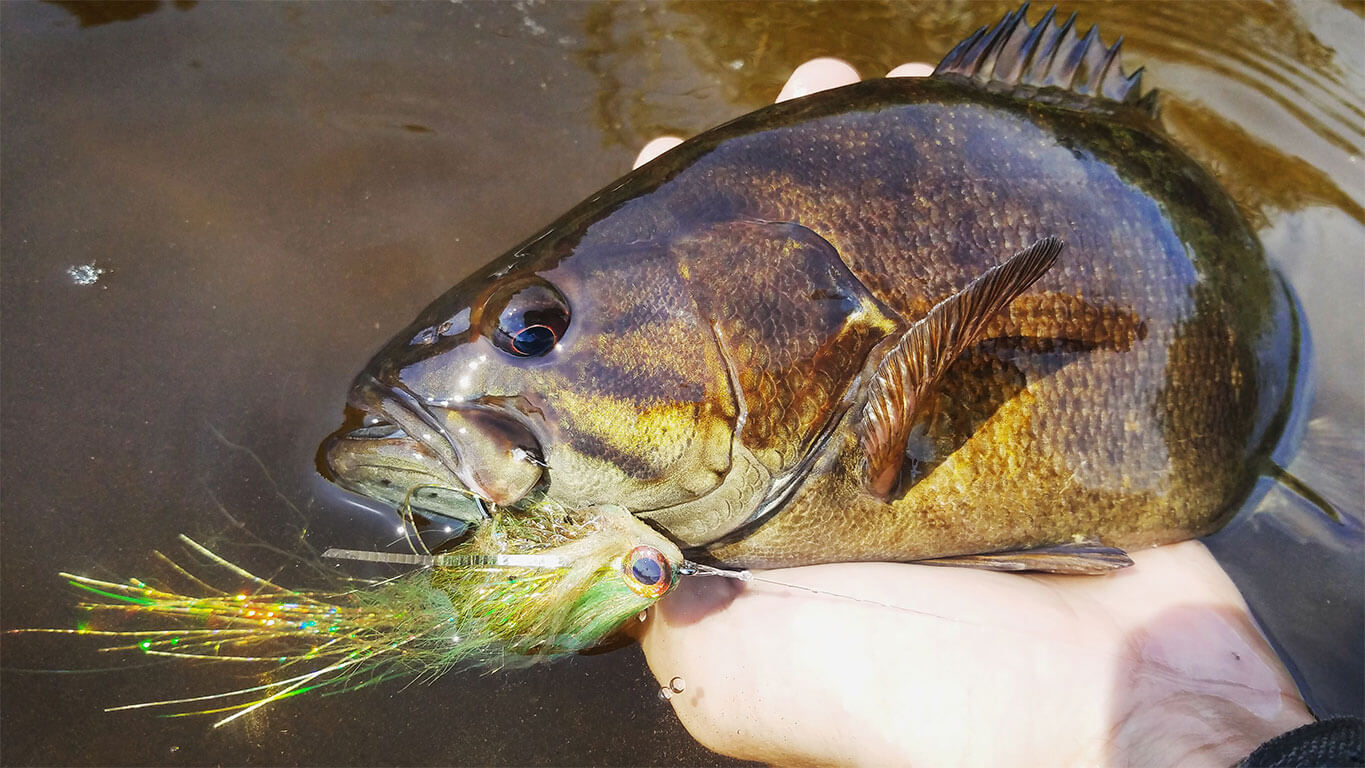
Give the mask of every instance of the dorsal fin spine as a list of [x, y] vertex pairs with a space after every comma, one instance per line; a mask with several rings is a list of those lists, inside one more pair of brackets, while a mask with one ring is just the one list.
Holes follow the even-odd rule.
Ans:
[[1026, 23], [1023, 12], [1024, 7], [1020, 8], [1008, 29], [1007, 33], [1003, 35], [997, 48], [995, 65], [991, 69], [992, 79], [1017, 81], [1025, 63], [1031, 55], [1031, 50], [1028, 46], [1029, 39], [1034, 37], [1034, 30]]
[[1057, 24], [1055, 6], [1049, 9], [1035, 25], [1029, 25], [1026, 18], [1029, 5], [1025, 3], [992, 26], [979, 28], [951, 50], [935, 69], [934, 77], [965, 80], [994, 92], [1011, 91], [1018, 97], [1083, 109], [1090, 107], [1112, 110], [1117, 106], [1139, 110], [1155, 118], [1155, 96], [1140, 94], [1140, 69], [1129, 75], [1123, 72], [1121, 61], [1122, 37], [1112, 46], [1104, 46], [1097, 26], [1092, 26], [1079, 38], [1074, 28], [1077, 16], [1073, 11], [1064, 22]]
[[1038, 60], [1048, 55], [1050, 48], [1040, 45], [1042, 38], [1052, 29], [1051, 22], [1056, 10], [1055, 6], [1050, 8], [1038, 24], [1033, 27], [1024, 41], [1022, 46], [1028, 55], [1021, 57], [1020, 82], [1031, 82], [1033, 76], [1037, 70]]
[[1022, 11], [1028, 6], [1026, 4], [1012, 14], [1008, 14], [995, 28], [988, 38], [987, 43], [981, 54], [980, 60], [974, 68], [978, 79], [989, 80], [994, 71], [1001, 52], [1012, 31], [1016, 28], [1022, 16]]
[[[1158, 91], [1153, 89], [1134, 103], [1134, 106], [1144, 113], [1149, 115], [1155, 118], [1158, 113]], [[1134, 90], [1136, 90], [1137, 83], [1136, 79], [1140, 76], [1141, 70], [1137, 70], [1139, 71], [1134, 73]]]
[[988, 28], [984, 26], [979, 28], [972, 34], [956, 45], [944, 58], [939, 64], [935, 71], [954, 69], [966, 61], [978, 58], [980, 52], [978, 48], [986, 34]]
[[1105, 75], [1104, 94], [1107, 98], [1114, 99], [1118, 96], [1131, 92], [1135, 92], [1140, 82], [1141, 67], [1132, 75], [1125, 75], [1121, 66], [1121, 46], [1124, 41], [1122, 37], [1115, 44], [1116, 49], [1113, 55], [1114, 64]]
[[[1053, 25], [1049, 27], [1050, 36], [1043, 47], [1042, 53], [1036, 57], [1028, 79], [1028, 85], [1039, 86], [1045, 85], [1046, 78], [1052, 69], [1058, 52], [1062, 48], [1061, 43], [1077, 16], [1074, 11], [1066, 22], [1059, 27]], [[1044, 19], [1050, 20], [1055, 14], [1055, 5]]]
[[989, 28], [982, 26], [970, 39], [970, 44], [961, 51], [958, 57], [959, 64], [968, 61], [978, 59], [990, 41], [989, 34]]
[[1108, 98], [1111, 89], [1107, 87], [1111, 80], [1111, 74], [1119, 57], [1120, 50], [1123, 42], [1123, 38], [1121, 35], [1111, 48], [1109, 48], [1103, 64], [1100, 70], [1098, 80], [1098, 86], [1096, 92]]
[[1103, 44], [1097, 28], [1092, 26], [1094, 37], [1093, 45], [1087, 47], [1085, 59], [1086, 69], [1086, 94], [1097, 97], [1103, 97], [1102, 85], [1106, 62], [1110, 52]]
[[1078, 16], [1074, 10], [1060, 29], [1053, 44], [1054, 48], [1050, 54], [1047, 69], [1040, 74], [1040, 86], [1069, 87], [1059, 82], [1058, 75], [1063, 67], [1057, 60], [1059, 55], [1075, 46], [1075, 37], [1074, 26]]
[[1093, 94], [1086, 87], [1088, 79], [1082, 81], [1078, 87], [1076, 80], [1081, 69], [1086, 63], [1087, 54], [1099, 40], [1097, 26], [1091, 25], [1085, 36], [1072, 52], [1068, 60], [1070, 70], [1067, 80], [1067, 88], [1081, 93], [1088, 96]]

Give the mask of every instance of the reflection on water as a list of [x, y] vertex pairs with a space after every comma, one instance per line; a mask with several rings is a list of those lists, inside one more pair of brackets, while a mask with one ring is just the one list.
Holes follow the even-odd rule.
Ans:
[[[240, 537], [239, 525], [282, 545], [305, 525], [315, 546], [371, 546], [393, 530], [389, 519], [352, 504], [313, 473], [315, 443], [334, 426], [349, 379], [382, 342], [444, 288], [626, 170], [635, 149], [655, 133], [690, 134], [769, 102], [793, 66], [815, 55], [841, 55], [870, 76], [906, 60], [933, 61], [974, 27], [997, 20], [1009, 3], [847, 4], [524, 4], [8, 4], [0, 18], [0, 142], [4, 327], [1, 352], [4, 627], [71, 625], [70, 599], [53, 574], [60, 568], [106, 577], [145, 572], [149, 552], [184, 532], [205, 540]], [[1260, 229], [1270, 256], [1294, 285], [1313, 331], [1316, 396], [1303, 421], [1303, 446], [1276, 457], [1350, 520], [1361, 520], [1365, 359], [1361, 346], [1365, 181], [1360, 94], [1365, 92], [1360, 5], [1137, 4], [1066, 4], [1125, 42], [1125, 54], [1163, 94], [1163, 123], [1192, 154], [1214, 168]], [[145, 663], [97, 658], [78, 642], [4, 642], [4, 755], [12, 763], [579, 764], [726, 763], [696, 748], [671, 716], [635, 650], [578, 659], [543, 670], [449, 677], [427, 686], [382, 685], [339, 698], [296, 698], [235, 729], [208, 730], [208, 722], [99, 712], [102, 706], [223, 688], [235, 678], [220, 670], [171, 671], [156, 664], [97, 674], [15, 674], [14, 668]], [[1322, 712], [1359, 709], [1362, 641], [1360, 529], [1332, 523], [1302, 498], [1272, 483], [1259, 504], [1211, 542]], [[92, 287], [73, 283], [66, 270], [91, 263], [106, 271]], [[272, 553], [246, 548], [247, 565], [269, 571]]]

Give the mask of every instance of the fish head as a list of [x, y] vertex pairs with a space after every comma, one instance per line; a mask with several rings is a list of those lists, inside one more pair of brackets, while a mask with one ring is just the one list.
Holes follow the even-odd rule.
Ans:
[[580, 250], [565, 258], [506, 257], [469, 277], [435, 301], [380, 351], [356, 379], [348, 395], [348, 422], [324, 443], [320, 461], [330, 479], [349, 490], [432, 517], [471, 519], [470, 496], [505, 507], [543, 498], [575, 508], [608, 501], [637, 511], [667, 507], [700, 497], [717, 486], [730, 467], [730, 444], [737, 413], [709, 328], [691, 311], [681, 276], [666, 264], [667, 253], [644, 245]]
[[[825, 241], [796, 226], [731, 221], [698, 227], [663, 238], [597, 241], [521, 249], [478, 272], [439, 298], [379, 353], [356, 380], [350, 392], [351, 422], [323, 445], [323, 464], [337, 484], [388, 503], [408, 503], [415, 512], [469, 520], [469, 496], [504, 507], [546, 500], [572, 508], [611, 503], [653, 519], [686, 545], [703, 545], [741, 524], [801, 462], [830, 421], [871, 347], [891, 324]], [[738, 274], [733, 266], [737, 250], [761, 266]]]

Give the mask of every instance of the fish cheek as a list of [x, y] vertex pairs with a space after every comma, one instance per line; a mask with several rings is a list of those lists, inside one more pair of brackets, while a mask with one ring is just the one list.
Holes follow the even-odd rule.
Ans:
[[546, 453], [551, 467], [550, 496], [567, 504], [608, 502], [636, 509], [651, 509], [689, 501], [719, 486], [730, 466], [730, 444], [737, 413], [720, 354], [665, 249], [656, 246], [594, 250], [582, 254], [547, 276], [565, 292], [574, 308], [574, 326], [566, 337], [565, 356], [557, 366], [562, 384], [541, 389], [554, 415], [553, 437]]
[[705, 496], [721, 485], [730, 471], [731, 424], [724, 420], [690, 417], [680, 408], [677, 412], [677, 422], [687, 421], [687, 432], [674, 441], [661, 441], [662, 451], [649, 446], [655, 439], [648, 436], [586, 432], [579, 432], [563, 442], [556, 444], [549, 455], [551, 469], [550, 498], [570, 506], [589, 505], [607, 500], [635, 510], [644, 511], [678, 506]]

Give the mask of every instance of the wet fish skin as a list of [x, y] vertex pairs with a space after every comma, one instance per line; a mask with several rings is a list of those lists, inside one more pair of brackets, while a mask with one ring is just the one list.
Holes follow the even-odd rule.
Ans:
[[[744, 540], [712, 548], [726, 562], [770, 566], [844, 559], [914, 559], [931, 555], [1026, 549], [1094, 535], [1116, 546], [1136, 547], [1198, 536], [1217, 527], [1255, 479], [1254, 456], [1278, 430], [1273, 423], [1286, 395], [1293, 341], [1285, 288], [1266, 265], [1260, 246], [1235, 206], [1213, 179], [1138, 114], [1121, 110], [1106, 114], [1043, 105], [936, 80], [861, 83], [800, 106], [801, 138], [782, 136], [792, 156], [824, 156], [828, 164], [789, 173], [783, 201], [761, 215], [800, 221], [828, 238], [863, 284], [904, 322], [1035, 238], [1056, 234], [1069, 244], [1058, 267], [1011, 307], [995, 334], [949, 370], [900, 498], [886, 505], [868, 497], [858, 481], [855, 413], [848, 413], [824, 457], [830, 468], [814, 474], [781, 512]], [[729, 176], [734, 185], [763, 173], [756, 158]], [[861, 195], [856, 209], [828, 203]], [[818, 200], [807, 179], [820, 179]]]
[[[944, 79], [873, 80], [766, 108], [695, 138], [599, 193], [444, 296], [375, 358], [366, 375], [417, 394], [423, 402], [482, 408], [532, 434], [546, 467], [538, 492], [566, 504], [620, 503], [722, 561], [747, 566], [780, 566], [839, 560], [907, 560], [1048, 546], [1083, 537], [1126, 549], [1188, 538], [1214, 530], [1255, 481], [1255, 459], [1278, 434], [1296, 343], [1288, 298], [1246, 222], [1217, 184], [1138, 111], [1117, 106], [1044, 104]], [[911, 439], [901, 481], [889, 502], [867, 492], [862, 481], [857, 419], [867, 380], [890, 344], [928, 309], [1019, 248], [1049, 235], [1067, 242], [1059, 263], [993, 323], [986, 339], [951, 367]], [[572, 322], [553, 354], [533, 360], [507, 359], [489, 346], [479, 309], [501, 286], [534, 275], [558, 287], [572, 309]], [[472, 330], [427, 347], [410, 341], [467, 309]]]

